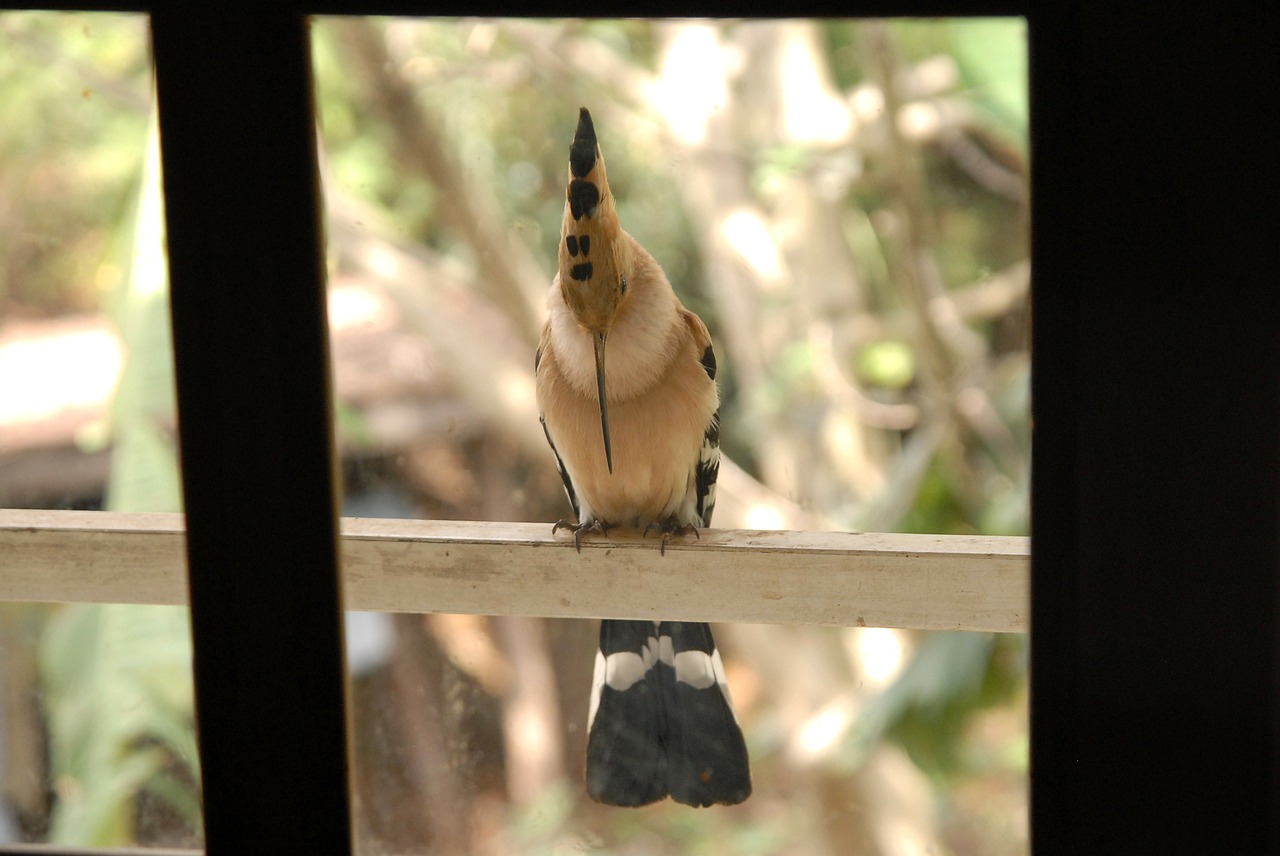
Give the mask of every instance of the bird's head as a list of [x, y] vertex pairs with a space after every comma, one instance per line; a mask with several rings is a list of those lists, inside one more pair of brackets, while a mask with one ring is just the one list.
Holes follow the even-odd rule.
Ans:
[[591, 116], [586, 108], [581, 108], [579, 122], [570, 148], [568, 181], [559, 252], [559, 283], [564, 302], [579, 323], [593, 337], [599, 402], [606, 459], [611, 473], [612, 462], [605, 383], [605, 348], [609, 332], [626, 305], [628, 297], [628, 276], [633, 267], [633, 242], [620, 228], [612, 195], [607, 181], [604, 160], [599, 148]]

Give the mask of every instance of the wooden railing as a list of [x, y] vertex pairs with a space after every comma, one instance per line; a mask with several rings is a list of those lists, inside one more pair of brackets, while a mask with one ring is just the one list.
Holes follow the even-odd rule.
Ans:
[[[1029, 538], [705, 529], [698, 538], [673, 539], [660, 554], [657, 538], [618, 530], [582, 538], [580, 554], [567, 534], [552, 535], [550, 524], [343, 518], [340, 537], [346, 609], [395, 612], [446, 612], [574, 617], [654, 618], [1013, 632], [1027, 631]], [[0, 522], [0, 600], [186, 604], [187, 592], [182, 514], [2, 510]]]

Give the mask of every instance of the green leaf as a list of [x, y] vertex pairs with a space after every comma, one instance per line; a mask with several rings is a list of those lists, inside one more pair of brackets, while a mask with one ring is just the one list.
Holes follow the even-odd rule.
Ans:
[[180, 608], [113, 604], [74, 604], [59, 611], [47, 626], [41, 656], [41, 672], [50, 736], [52, 774], [59, 797], [54, 813], [50, 841], [88, 845], [132, 844], [132, 800], [140, 788], [160, 772], [169, 757], [192, 751], [192, 738], [180, 738], [165, 752], [168, 736], [193, 733], [190, 635], [185, 611]]
[[[846, 763], [859, 764], [879, 741], [914, 714], [923, 714], [934, 722], [943, 721], [958, 703], [969, 702], [978, 696], [983, 686], [995, 640], [994, 634], [936, 632], [926, 637], [901, 675], [866, 707], [850, 734], [850, 740], [843, 753]], [[959, 729], [945, 729], [937, 736], [943, 741], [955, 739]]]
[[[55, 787], [59, 797], [54, 806], [50, 839], [60, 843], [86, 845], [133, 845], [134, 800], [143, 787], [168, 800], [194, 827], [199, 827], [199, 800], [175, 778], [160, 778], [171, 760], [186, 765], [194, 781], [199, 781], [199, 762], [194, 733], [192, 651], [187, 610], [156, 606], [77, 604], [62, 609], [51, 619], [42, 642], [41, 669]], [[156, 125], [153, 116], [147, 161], [137, 203], [132, 259], [124, 291], [116, 301], [113, 316], [126, 351], [126, 361], [111, 409], [112, 464], [106, 507], [116, 511], [181, 511], [177, 457], [171, 428], [174, 422], [174, 389]]]
[[1020, 18], [968, 19], [953, 25], [953, 45], [956, 59], [966, 80], [973, 87], [975, 101], [1017, 136], [1025, 149], [1028, 126], [1028, 91], [1026, 23]]

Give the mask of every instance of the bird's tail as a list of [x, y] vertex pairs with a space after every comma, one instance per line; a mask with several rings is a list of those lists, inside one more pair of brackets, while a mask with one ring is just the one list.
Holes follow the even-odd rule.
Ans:
[[741, 803], [751, 792], [749, 764], [743, 736], [732, 707], [721, 661], [709, 625], [703, 623], [602, 620], [592, 697], [587, 754], [586, 786], [589, 796], [602, 803], [624, 806], [646, 805], [670, 795], [675, 801], [692, 806]]

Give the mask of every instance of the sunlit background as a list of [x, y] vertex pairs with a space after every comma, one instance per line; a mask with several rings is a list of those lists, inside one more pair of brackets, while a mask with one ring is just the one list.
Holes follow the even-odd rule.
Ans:
[[[569, 510], [533, 405], [532, 356], [554, 267], [569, 145], [580, 105], [592, 110], [622, 223], [662, 264], [682, 300], [707, 321], [719, 353], [724, 431], [716, 526], [1026, 535], [1029, 475], [1026, 28], [1021, 20], [712, 22], [320, 19], [312, 30], [328, 226], [331, 327], [347, 515], [554, 522]], [[1027, 852], [1025, 637], [803, 626], [723, 625], [716, 630], [754, 763], [755, 793], [743, 806], [696, 811], [667, 803], [638, 810], [603, 809], [584, 798], [581, 782], [595, 622], [531, 618], [354, 614], [348, 617], [354, 712], [357, 840], [361, 854], [1019, 854]], [[0, 507], [179, 511], [160, 190], [146, 21], [138, 16], [0, 13], [0, 435]], [[197, 846], [201, 839], [186, 612], [161, 607], [0, 604], [0, 840]]]

